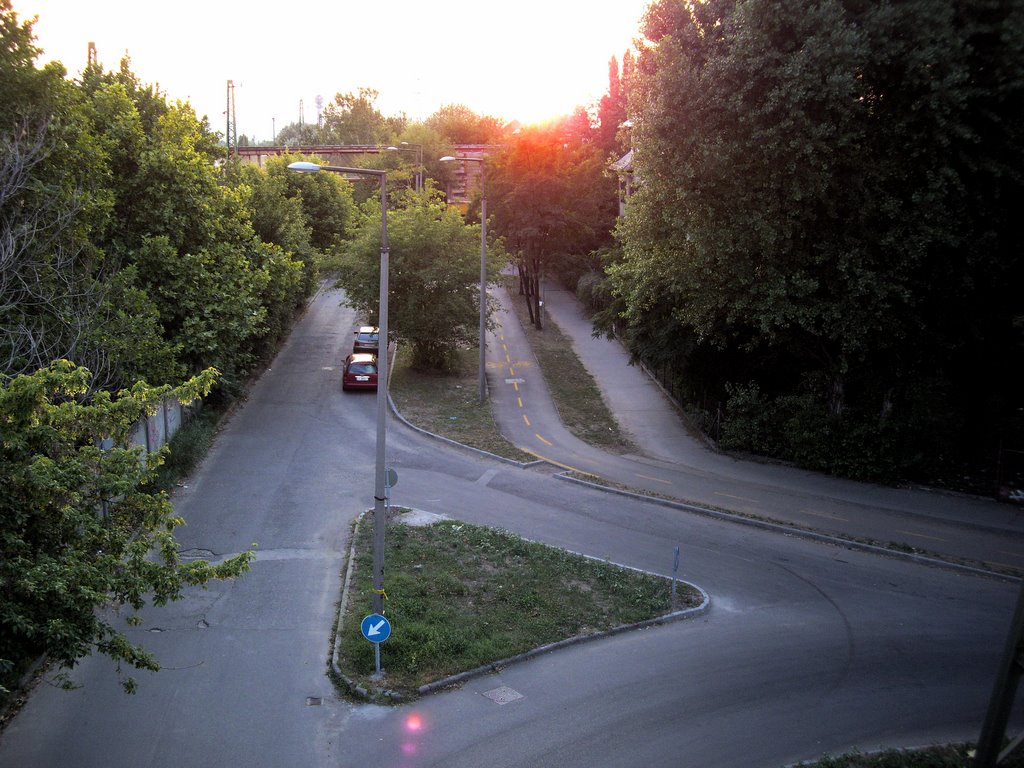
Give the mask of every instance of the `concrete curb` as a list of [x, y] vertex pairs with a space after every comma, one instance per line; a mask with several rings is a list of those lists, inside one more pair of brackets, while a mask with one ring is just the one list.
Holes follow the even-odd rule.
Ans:
[[407, 420], [398, 409], [392, 398], [389, 389], [388, 396], [389, 405], [394, 415], [406, 426], [419, 433], [457, 448], [461, 449], [523, 469], [530, 468], [547, 462], [539, 460], [528, 462], [521, 462], [466, 445], [446, 437], [433, 433], [414, 424]]
[[[387, 392], [389, 407], [396, 418], [406, 426], [419, 433], [454, 447], [461, 449], [523, 469], [536, 466], [545, 462], [539, 459], [531, 462], [521, 462], [511, 459], [480, 449], [469, 446], [454, 440], [429, 431], [414, 424], [405, 418], [399, 410], [391, 395], [390, 384], [390, 377], [393, 370], [393, 364], [389, 368], [389, 384]], [[397, 357], [398, 348], [396, 343], [393, 359]]]
[[[473, 678], [497, 671], [504, 667], [531, 659], [545, 653], [631, 631], [665, 624], [705, 614], [710, 609], [710, 598], [707, 592], [695, 584], [677, 579], [677, 583], [690, 587], [700, 593], [702, 601], [699, 606], [672, 612], [658, 617], [590, 634], [576, 636], [538, 647], [505, 659], [500, 660], [420, 686], [417, 690], [417, 695], [428, 695], [442, 689], [458, 685]], [[390, 689], [377, 689], [371, 690], [359, 685], [343, 672], [338, 662], [338, 654], [348, 600], [349, 587], [355, 558], [355, 544], [359, 525], [366, 513], [362, 512], [356, 519], [353, 526], [331, 652], [331, 672], [351, 693], [367, 700], [383, 697], [396, 704], [410, 701], [412, 697]], [[643, 573], [649, 572], [612, 563], [614, 565]]]
[[697, 505], [607, 486], [571, 476], [563, 471], [554, 475], [559, 479], [599, 490], [697, 514], [719, 520], [735, 523], [853, 550], [886, 556], [972, 575], [993, 578], [1011, 583], [1019, 583], [1021, 578], [1008, 574], [919, 554], [905, 552], [879, 545], [867, 543], [775, 522], [753, 518]]
[[416, 691], [421, 695], [426, 695], [448, 687], [455, 686], [477, 677], [494, 672], [500, 672], [502, 668], [515, 663], [526, 661], [552, 651], [609, 637], [630, 631], [661, 625], [701, 615], [707, 612], [710, 606], [710, 598], [704, 590], [690, 582], [678, 581], [700, 592], [703, 599], [700, 606], [673, 612], [662, 616], [596, 633], [576, 636], [535, 648], [509, 658], [497, 661], [422, 686]]
[[[997, 579], [1011, 583], [1018, 583], [1023, 579], [1013, 575], [886, 547], [813, 531], [780, 523], [763, 520], [637, 492], [624, 490], [572, 477], [563, 471], [554, 475], [560, 479], [607, 492], [647, 501], [717, 519], [746, 525], [858, 551], [893, 557], [920, 564], [933, 566], [968, 574]], [[546, 460], [540, 459], [530, 462], [520, 462], [465, 445], [456, 441], [428, 431], [410, 422], [402, 415], [391, 397], [389, 389], [388, 399], [391, 410], [404, 425], [422, 434], [455, 447], [523, 469], [531, 468], [543, 464], [559, 467]]]

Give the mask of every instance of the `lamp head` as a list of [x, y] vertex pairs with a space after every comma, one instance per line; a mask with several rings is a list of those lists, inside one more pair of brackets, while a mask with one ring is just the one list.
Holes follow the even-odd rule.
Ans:
[[321, 166], [315, 163], [304, 161], [297, 161], [287, 165], [288, 169], [296, 171], [309, 173], [321, 171]]

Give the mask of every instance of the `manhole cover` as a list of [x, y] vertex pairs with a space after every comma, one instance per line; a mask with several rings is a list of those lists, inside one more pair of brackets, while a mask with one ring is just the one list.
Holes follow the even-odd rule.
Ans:
[[322, 697], [306, 697], [306, 706], [322, 706]]
[[483, 693], [483, 695], [498, 704], [503, 705], [515, 700], [523, 698], [523, 695], [508, 686], [503, 686]]

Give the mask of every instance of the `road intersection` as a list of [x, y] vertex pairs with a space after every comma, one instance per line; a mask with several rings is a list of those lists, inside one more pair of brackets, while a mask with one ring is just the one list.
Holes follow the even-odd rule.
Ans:
[[[221, 765], [416, 768], [674, 765], [776, 767], [829, 752], [976, 738], [1016, 596], [1017, 585], [755, 528], [565, 481], [551, 464], [522, 468], [447, 446], [391, 420], [388, 461], [401, 475], [393, 502], [497, 527], [575, 551], [669, 576], [676, 545], [682, 549], [680, 577], [705, 589], [712, 607], [699, 619], [648, 629], [548, 654], [398, 708], [357, 704], [338, 697], [325, 673], [350, 523], [373, 502], [375, 412], [373, 396], [340, 393], [339, 369], [357, 319], [336, 290], [319, 294], [275, 361], [225, 427], [200, 470], [173, 498], [186, 523], [179, 536], [184, 552], [219, 557], [258, 546], [252, 571], [235, 582], [193, 590], [179, 603], [144, 612], [145, 624], [126, 630], [156, 653], [165, 669], [140, 675], [137, 695], [122, 694], [110, 663], [87, 657], [71, 674], [81, 688], [68, 693], [41, 683], [0, 738], [1, 768]], [[787, 490], [769, 481], [729, 487], [716, 466], [690, 463], [688, 478], [708, 477], [708, 487], [769, 506], [763, 499]], [[559, 446], [556, 424], [534, 406], [534, 380], [528, 367], [514, 366], [534, 433]], [[811, 476], [802, 495], [816, 511], [832, 512], [823, 501], [871, 507], [875, 490], [850, 486], [847, 495], [828, 496]], [[575, 445], [562, 464], [611, 472], [598, 451]], [[635, 458], [645, 474], [662, 479], [669, 456]], [[763, 480], [761, 466], [736, 468]]]

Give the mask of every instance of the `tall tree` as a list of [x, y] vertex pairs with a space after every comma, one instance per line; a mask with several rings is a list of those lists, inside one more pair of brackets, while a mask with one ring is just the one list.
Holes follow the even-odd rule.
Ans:
[[892, 450], [905, 439], [922, 449], [920, 431], [933, 429], [924, 403], [953, 423], [963, 420], [957, 406], [939, 393], [963, 380], [964, 364], [983, 374], [963, 394], [987, 380], [1004, 406], [1015, 399], [997, 372], [1016, 338], [1012, 318], [1020, 314], [1020, 301], [1002, 286], [1019, 281], [1022, 262], [1014, 255], [1021, 225], [1005, 202], [1020, 195], [1021, 112], [1012, 106], [1024, 87], [1020, 57], [1024, 18], [1019, 2], [842, 2], [838, 0], [719, 0], [696, 4], [663, 0], [652, 5], [645, 20], [646, 37], [631, 98], [636, 168], [642, 182], [621, 227], [625, 259], [612, 269], [612, 283], [637, 352], [673, 363], [695, 391], [708, 387], [723, 394], [726, 382], [756, 381], [769, 398], [803, 396], [804, 417], [813, 409], [818, 428], [802, 430], [806, 439], [828, 432], [845, 436], [823, 451], [847, 451], [828, 466], [836, 467], [857, 451]]
[[[451, 364], [456, 348], [478, 344], [480, 245], [480, 227], [465, 223], [458, 211], [443, 203], [439, 194], [429, 189], [424, 193], [403, 192], [395, 207], [388, 212], [389, 270], [389, 329], [391, 337], [411, 344], [414, 366], [428, 370], [444, 370]], [[363, 206], [363, 219], [347, 249], [338, 284], [346, 291], [348, 302], [372, 320], [378, 315], [381, 235], [379, 202], [369, 201]], [[487, 267], [489, 280], [495, 280], [505, 261], [504, 255], [497, 243], [488, 246]]]
[[561, 124], [523, 129], [489, 162], [486, 174], [489, 211], [493, 212], [494, 230], [502, 236], [519, 272], [521, 292], [526, 296], [532, 322], [539, 328], [543, 325], [539, 309], [541, 275], [556, 276], [565, 269], [572, 256], [590, 253], [609, 240], [615, 216], [616, 195], [613, 182], [606, 173], [604, 153], [595, 145], [584, 141], [569, 143]]
[[329, 143], [363, 145], [389, 144], [393, 132], [392, 127], [375, 105], [379, 93], [374, 89], [362, 87], [355, 93], [336, 94], [333, 102], [325, 107], [322, 114], [323, 122], [323, 140]]
[[104, 379], [110, 371], [104, 350], [94, 343], [97, 319], [107, 291], [101, 279], [107, 269], [102, 253], [90, 243], [89, 233], [104, 222], [109, 211], [109, 197], [103, 187], [105, 172], [102, 153], [83, 115], [81, 94], [65, 79], [63, 67], [57, 62], [38, 70], [33, 65], [39, 50], [34, 45], [31, 22], [19, 22], [8, 1], [0, 2], [0, 330], [0, 372], [29, 372], [60, 356], [71, 356], [90, 363]]

